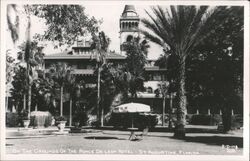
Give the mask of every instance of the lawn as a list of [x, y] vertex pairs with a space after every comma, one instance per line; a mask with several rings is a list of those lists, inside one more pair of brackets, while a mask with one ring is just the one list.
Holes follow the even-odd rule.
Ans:
[[126, 154], [143, 154], [180, 155], [242, 155], [243, 147], [243, 137], [239, 134], [231, 134], [205, 133], [187, 133], [186, 138], [182, 140], [172, 138], [173, 133], [167, 132], [149, 132], [142, 140], [132, 141], [128, 140], [130, 134], [128, 131], [108, 130], [102, 130], [91, 133], [85, 133], [61, 135], [45, 135], [26, 137], [12, 138], [6, 139], [6, 150], [8, 154], [43, 154], [47, 153], [54, 154]]

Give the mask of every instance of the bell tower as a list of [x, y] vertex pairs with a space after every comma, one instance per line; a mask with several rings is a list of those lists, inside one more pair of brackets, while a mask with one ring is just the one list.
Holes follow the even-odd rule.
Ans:
[[123, 55], [125, 55], [125, 50], [124, 52], [123, 44], [127, 44], [126, 43], [131, 41], [134, 37], [138, 37], [139, 35], [139, 25], [140, 19], [136, 11], [134, 6], [132, 5], [125, 5], [125, 7], [122, 14], [120, 18], [120, 53]]

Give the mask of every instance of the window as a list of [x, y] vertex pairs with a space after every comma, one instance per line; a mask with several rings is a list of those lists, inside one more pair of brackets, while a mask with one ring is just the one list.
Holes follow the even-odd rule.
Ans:
[[147, 80], [150, 81], [154, 80], [153, 79], [153, 75], [152, 74], [148, 74], [147, 76]]
[[137, 16], [136, 13], [132, 12], [127, 12], [127, 16]]
[[126, 40], [127, 42], [131, 42], [133, 38], [133, 36], [132, 35], [128, 35]]
[[86, 64], [82, 63], [79, 63], [78, 65], [78, 69], [86, 69]]
[[94, 69], [92, 65], [87, 65], [86, 69]]
[[153, 89], [150, 87], [148, 87], [146, 91], [149, 93], [153, 93]]
[[161, 75], [160, 74], [156, 74], [153, 76], [153, 80], [156, 81], [161, 81]]
[[75, 54], [79, 54], [79, 50], [78, 49], [74, 49]]

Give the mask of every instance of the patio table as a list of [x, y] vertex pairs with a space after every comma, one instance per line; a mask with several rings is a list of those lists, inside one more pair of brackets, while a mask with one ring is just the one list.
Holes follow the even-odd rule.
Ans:
[[129, 140], [133, 140], [136, 139], [135, 131], [138, 131], [138, 128], [128, 128], [128, 130], [129, 130], [131, 134], [130, 135]]

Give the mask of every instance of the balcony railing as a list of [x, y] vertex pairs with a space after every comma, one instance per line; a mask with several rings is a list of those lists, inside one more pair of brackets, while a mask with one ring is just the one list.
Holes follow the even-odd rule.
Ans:
[[78, 75], [93, 75], [94, 73], [94, 69], [75, 69], [73, 72], [73, 74]]
[[[95, 70], [93, 69], [74, 69], [72, 73], [72, 74], [77, 75], [93, 75]], [[45, 69], [45, 72], [48, 73], [49, 71], [49, 69]]]

